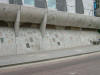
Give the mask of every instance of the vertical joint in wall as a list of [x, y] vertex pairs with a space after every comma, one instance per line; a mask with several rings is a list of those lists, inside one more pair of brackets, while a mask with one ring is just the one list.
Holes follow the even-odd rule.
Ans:
[[43, 19], [41, 23], [40, 30], [42, 37], [42, 39], [45, 35], [46, 28], [47, 20], [47, 13], [48, 15], [47, 11], [47, 9], [44, 15]]
[[15, 29], [15, 36], [18, 36], [20, 25], [20, 19], [21, 9], [21, 5], [18, 9], [16, 17], [16, 20], [14, 25]]

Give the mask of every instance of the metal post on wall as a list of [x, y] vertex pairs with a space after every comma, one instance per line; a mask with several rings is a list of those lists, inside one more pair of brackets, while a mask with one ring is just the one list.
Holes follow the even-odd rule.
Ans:
[[46, 11], [41, 24], [40, 29], [42, 37], [43, 39], [45, 35], [46, 26], [47, 22], [47, 11]]

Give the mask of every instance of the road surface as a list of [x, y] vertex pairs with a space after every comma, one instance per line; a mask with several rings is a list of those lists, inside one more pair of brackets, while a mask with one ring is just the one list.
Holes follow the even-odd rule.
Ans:
[[36, 63], [26, 64], [27, 65], [23, 64], [25, 65], [14, 66], [10, 67], [0, 68], [0, 75], [100, 75], [100, 53], [92, 53], [94, 54], [90, 54], [79, 56], [77, 56], [66, 58], [55, 60], [43, 62]]

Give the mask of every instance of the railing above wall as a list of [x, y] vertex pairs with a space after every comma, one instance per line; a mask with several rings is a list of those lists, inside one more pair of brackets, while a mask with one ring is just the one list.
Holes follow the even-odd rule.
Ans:
[[35, 23], [41, 23], [42, 20], [45, 14], [47, 13], [48, 18], [47, 19], [47, 24], [49, 24], [61, 26], [72, 26], [76, 27], [91, 28], [99, 28], [100, 30], [100, 18], [91, 16], [88, 16], [80, 14], [74, 14], [60, 11], [52, 10], [44, 9], [40, 8], [36, 8], [23, 6], [11, 4], [4, 4], [0, 3], [0, 20], [9, 21], [13, 21], [13, 23], [16, 19], [16, 16], [19, 9], [21, 7], [20, 11], [21, 15], [21, 19], [20, 22], [24, 22]]
[[[16, 34], [18, 34], [18, 33], [20, 26], [20, 22], [23, 23], [34, 23], [39, 24], [41, 25], [41, 29], [43, 30], [40, 31], [44, 33], [45, 30], [43, 29], [46, 29], [46, 25], [49, 24], [47, 25], [63, 26], [70, 26], [74, 27], [87, 28], [91, 28], [100, 29], [100, 18], [98, 17], [91, 16], [87, 16], [82, 14], [74, 14], [60, 11], [47, 9], [41, 8], [30, 7], [24, 6], [13, 4], [6, 4], [0, 3], [0, 20], [10, 22], [15, 22], [14, 28], [15, 27]], [[43, 35], [44, 37], [44, 34]]]
[[[39, 8], [50, 8], [50, 9], [56, 9], [60, 11], [67, 11], [67, 3], [66, 3], [66, 0], [27, 0], [25, 1], [25, 0], [9, 0], [9, 2], [10, 4], [29, 5], [29, 6], [35, 6], [35, 7], [39, 7]], [[28, 4], [28, 2], [27, 1], [29, 1], [29, 3], [31, 2], [31, 4]], [[24, 2], [27, 2], [27, 3], [24, 3]], [[34, 4], [32, 4], [33, 2]]]
[[[8, 3], [13, 4], [17, 4], [27, 6], [35, 7], [42, 8], [46, 8], [60, 11], [70, 12], [74, 13], [83, 14], [94, 16], [95, 15], [90, 13], [94, 13], [94, 9], [90, 9], [92, 8], [89, 9], [88, 6], [87, 8], [88, 4], [89, 3], [85, 3], [84, 4], [85, 0], [72, 0], [72, 2], [69, 0], [7, 0]], [[71, 4], [73, 5], [75, 6], [70, 6]], [[0, 1], [4, 1], [5, 0], [0, 0]], [[85, 7], [86, 4], [87, 6]], [[70, 4], [68, 4], [69, 2]], [[91, 2], [90, 3], [91, 5]]]

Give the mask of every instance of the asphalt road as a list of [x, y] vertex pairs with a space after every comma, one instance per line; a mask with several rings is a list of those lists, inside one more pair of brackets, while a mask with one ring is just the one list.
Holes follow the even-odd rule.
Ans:
[[90, 54], [79, 56], [72, 57], [60, 59], [58, 60], [49, 61], [37, 63], [25, 64], [27, 65], [23, 64], [25, 65], [14, 66], [10, 67], [0, 68], [0, 75], [100, 75], [100, 53], [93, 53], [95, 54]]

